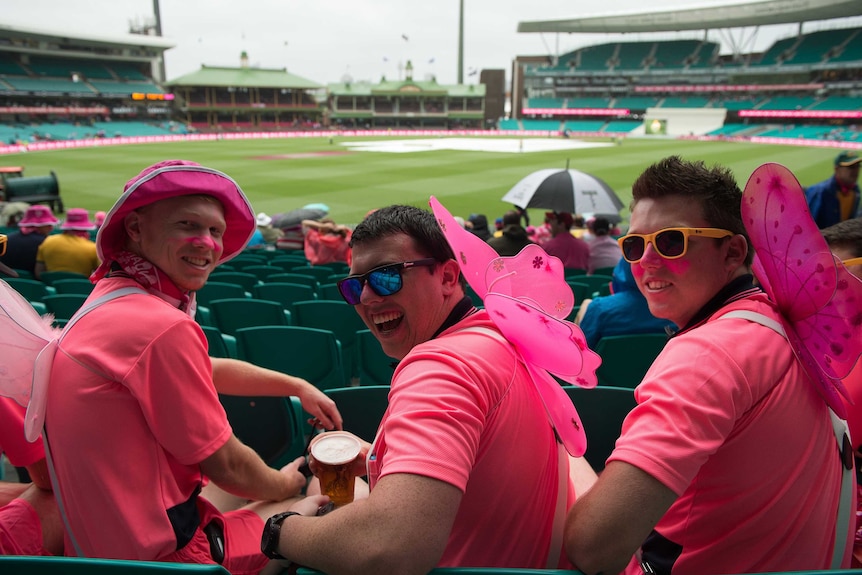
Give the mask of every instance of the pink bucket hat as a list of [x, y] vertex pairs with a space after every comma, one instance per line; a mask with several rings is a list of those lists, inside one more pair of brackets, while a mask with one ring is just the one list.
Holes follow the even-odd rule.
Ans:
[[96, 224], [89, 219], [89, 213], [86, 209], [80, 208], [70, 208], [66, 213], [66, 218], [60, 227], [61, 230], [80, 231], [88, 231], [96, 229]]
[[222, 263], [236, 256], [242, 251], [256, 229], [255, 214], [249, 201], [237, 183], [226, 174], [190, 161], [178, 160], [167, 160], [148, 167], [126, 183], [123, 194], [106, 215], [96, 239], [97, 253], [103, 265], [93, 274], [98, 278], [106, 273], [112, 257], [125, 248], [126, 236], [124, 224], [125, 217], [134, 210], [162, 200], [185, 195], [208, 195], [218, 200], [223, 207], [227, 227], [223, 237], [224, 250], [218, 263]]
[[32, 228], [46, 226], [55, 226], [60, 222], [53, 214], [51, 210], [48, 206], [36, 204], [28, 207], [23, 217], [18, 223], [18, 228]]

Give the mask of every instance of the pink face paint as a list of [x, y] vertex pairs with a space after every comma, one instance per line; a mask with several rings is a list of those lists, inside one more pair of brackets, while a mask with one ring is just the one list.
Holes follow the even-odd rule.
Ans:
[[210, 250], [217, 251], [221, 251], [220, 247], [211, 236], [193, 236], [195, 237], [186, 238], [188, 242], [196, 246], [203, 246]]

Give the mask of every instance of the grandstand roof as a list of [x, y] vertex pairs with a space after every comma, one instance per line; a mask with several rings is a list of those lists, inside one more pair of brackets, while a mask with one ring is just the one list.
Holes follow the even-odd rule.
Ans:
[[534, 21], [520, 22], [516, 31], [525, 33], [546, 32], [577, 33], [621, 33], [716, 29], [794, 23], [849, 17], [862, 15], [862, 0], [751, 0], [746, 3], [684, 9], [669, 8], [664, 11], [645, 12], [576, 18], [551, 21]]
[[199, 70], [180, 77], [165, 83], [166, 86], [197, 86], [220, 87], [247, 87], [297, 89], [320, 89], [325, 87], [315, 82], [287, 72], [286, 68], [280, 69], [270, 69], [238, 67], [214, 67], [203, 65]]
[[[175, 47], [175, 43], [162, 37], [145, 35], [131, 34], [108, 36], [103, 36], [96, 33], [92, 34], [80, 34], [63, 30], [30, 27], [0, 23], [0, 38], [28, 38], [36, 40], [45, 40], [52, 42], [59, 40], [66, 44], [103, 45], [126, 47], [127, 46], [139, 46], [163, 50]], [[6, 46], [7, 50], [15, 45]]]

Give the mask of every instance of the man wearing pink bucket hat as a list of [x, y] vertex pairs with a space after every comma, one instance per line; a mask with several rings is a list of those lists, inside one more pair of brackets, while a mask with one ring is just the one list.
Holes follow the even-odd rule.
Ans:
[[[257, 574], [269, 561], [259, 550], [264, 518], [296, 506], [299, 511], [314, 512], [326, 498], [293, 499], [305, 486], [300, 457], [280, 470], [269, 468], [257, 454], [235, 438], [217, 394], [298, 395], [307, 410], [329, 428], [342, 426], [333, 402], [306, 381], [234, 360], [209, 359], [205, 337], [194, 319], [194, 291], [203, 286], [214, 267], [240, 253], [255, 228], [254, 214], [242, 190], [228, 175], [192, 162], [173, 160], [150, 166], [126, 184], [123, 194], [107, 214], [96, 241], [102, 263], [91, 278], [97, 284], [87, 303], [103, 301], [106, 294], [125, 293], [95, 308], [66, 329], [54, 361], [47, 398], [46, 428], [51, 428], [50, 442], [60, 498], [67, 516], [67, 549], [92, 557], [196, 563], [221, 563], [233, 574]], [[224, 496], [224, 492], [251, 503], [238, 510], [222, 512], [209, 494]]]
[[0, 262], [13, 269], [29, 271], [32, 275], [35, 269], [35, 265], [38, 248], [59, 222], [48, 206], [36, 204], [29, 207], [18, 224], [19, 231], [8, 234], [6, 254], [0, 257]]
[[63, 233], [49, 236], [40, 245], [37, 252], [34, 274], [37, 279], [41, 279], [41, 273], [46, 272], [60, 271], [77, 273], [88, 277], [99, 265], [95, 244], [90, 238], [90, 232], [95, 229], [95, 224], [90, 220], [88, 210], [81, 208], [70, 208], [66, 213], [66, 220], [59, 226]]

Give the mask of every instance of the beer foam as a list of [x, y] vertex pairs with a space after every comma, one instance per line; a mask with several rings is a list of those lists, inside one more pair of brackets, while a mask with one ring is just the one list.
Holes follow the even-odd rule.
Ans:
[[335, 434], [325, 433], [315, 440], [311, 448], [311, 452], [314, 458], [319, 461], [324, 463], [337, 464], [351, 461], [359, 455], [361, 447], [358, 441], [353, 437], [349, 435], [337, 433]]

